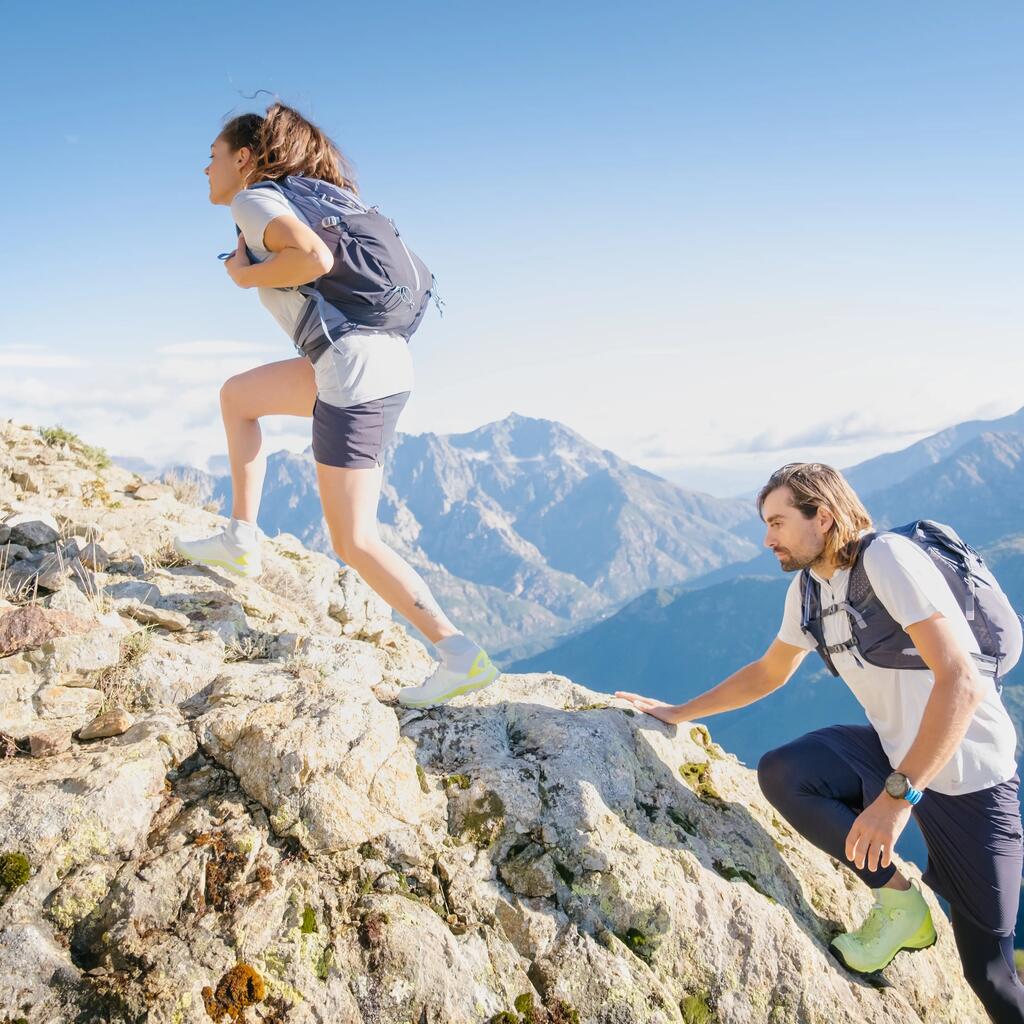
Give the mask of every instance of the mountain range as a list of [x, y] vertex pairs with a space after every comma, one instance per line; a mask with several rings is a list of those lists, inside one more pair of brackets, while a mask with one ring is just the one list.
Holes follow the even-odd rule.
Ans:
[[[453, 619], [495, 650], [529, 641], [535, 644], [602, 617], [645, 590], [702, 576], [712, 569], [755, 556], [759, 524], [749, 503], [685, 490], [594, 445], [560, 423], [514, 415], [463, 434], [399, 434], [387, 454], [379, 513], [382, 535], [418, 569]], [[322, 514], [311, 450], [299, 454], [280, 452], [270, 455], [258, 522], [267, 535], [290, 531], [311, 549], [332, 553]], [[176, 467], [164, 474], [193, 479], [203, 499], [228, 508], [230, 477], [207, 474], [189, 467]]]

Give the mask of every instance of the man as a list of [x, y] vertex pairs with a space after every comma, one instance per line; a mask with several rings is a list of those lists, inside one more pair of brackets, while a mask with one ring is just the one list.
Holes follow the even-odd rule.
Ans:
[[[758, 496], [758, 508], [766, 527], [765, 545], [773, 551], [784, 571], [798, 573], [788, 589], [781, 630], [764, 655], [704, 694], [675, 706], [627, 693], [616, 694], [666, 723], [688, 721], [749, 705], [785, 684], [809, 651], [817, 649], [863, 705], [869, 725], [821, 728], [764, 755], [758, 764], [758, 780], [766, 797], [806, 839], [848, 865], [873, 890], [875, 902], [862, 926], [833, 940], [832, 951], [849, 969], [865, 973], [882, 969], [899, 951], [923, 949], [936, 942], [933, 923], [921, 890], [892, 865], [892, 849], [913, 813], [930, 853], [923, 880], [950, 902], [953, 929], [966, 978], [995, 1022], [1024, 1022], [1024, 990], [1014, 968], [1013, 940], [1024, 856], [1015, 757], [1016, 734], [991, 676], [978, 668], [986, 661], [959, 601], [926, 550], [903, 535], [870, 532], [871, 518], [846, 480], [833, 468], [815, 463], [787, 465], [775, 473]], [[897, 661], [911, 655], [919, 667], [880, 668], [857, 646], [868, 630], [857, 609], [867, 607], [890, 623]]]

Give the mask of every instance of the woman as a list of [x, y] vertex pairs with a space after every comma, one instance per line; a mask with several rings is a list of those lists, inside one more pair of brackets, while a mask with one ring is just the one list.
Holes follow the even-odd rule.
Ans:
[[[430, 706], [490, 684], [499, 674], [485, 652], [452, 625], [418, 574], [379, 537], [377, 519], [383, 451], [394, 435], [397, 419], [410, 394], [414, 375], [407, 342], [400, 334], [361, 330], [328, 340], [313, 364], [306, 356], [271, 363], [229, 378], [221, 388], [220, 397], [232, 475], [232, 514], [228, 527], [208, 538], [174, 541], [177, 551], [192, 562], [216, 566], [245, 577], [258, 577], [261, 568], [257, 514], [265, 471], [259, 417], [267, 415], [313, 416], [312, 445], [324, 514], [336, 554], [435, 645], [440, 665], [421, 686], [402, 689], [398, 700], [408, 706]], [[307, 298], [296, 289], [324, 275], [334, 265], [331, 251], [281, 192], [269, 187], [249, 189], [254, 183], [298, 175], [329, 182], [353, 194], [357, 191], [340, 152], [326, 135], [294, 110], [274, 102], [263, 116], [247, 113], [229, 121], [212, 144], [207, 174], [210, 202], [229, 207], [240, 232], [237, 250], [224, 264], [237, 287], [258, 289], [260, 300], [291, 337]]]

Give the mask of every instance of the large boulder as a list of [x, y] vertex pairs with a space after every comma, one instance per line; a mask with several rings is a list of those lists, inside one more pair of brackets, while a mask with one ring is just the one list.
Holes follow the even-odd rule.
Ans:
[[394, 714], [372, 695], [365, 676], [379, 674], [379, 666], [357, 649], [325, 674], [307, 671], [299, 676], [279, 668], [245, 665], [233, 666], [215, 680], [207, 700], [209, 709], [196, 719], [196, 733], [205, 751], [237, 776], [243, 789], [267, 810], [271, 825], [278, 834], [294, 836], [311, 853], [350, 850], [385, 833], [413, 828], [419, 823], [424, 803], [411, 743], [402, 740]]

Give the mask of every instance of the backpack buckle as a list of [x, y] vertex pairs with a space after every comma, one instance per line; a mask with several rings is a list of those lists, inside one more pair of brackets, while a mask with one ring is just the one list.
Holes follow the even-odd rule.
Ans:
[[330, 228], [338, 226], [341, 222], [339, 217], [335, 216], [323, 217], [321, 223], [321, 228]]

